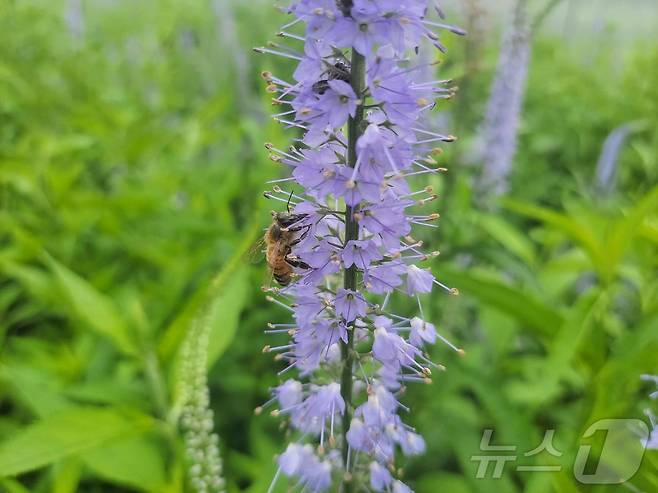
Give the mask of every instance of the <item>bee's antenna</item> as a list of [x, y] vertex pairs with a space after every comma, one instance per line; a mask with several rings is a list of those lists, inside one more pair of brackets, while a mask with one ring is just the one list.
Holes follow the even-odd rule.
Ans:
[[290, 202], [293, 195], [293, 191], [291, 190], [287, 203], [287, 212], [290, 213]]

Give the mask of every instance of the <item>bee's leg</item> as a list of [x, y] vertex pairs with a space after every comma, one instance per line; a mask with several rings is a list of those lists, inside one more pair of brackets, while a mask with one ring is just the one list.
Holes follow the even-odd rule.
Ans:
[[294, 230], [297, 231], [302, 231], [300, 230], [304, 229], [306, 230], [304, 232], [300, 234], [300, 236], [290, 243], [291, 247], [296, 245], [298, 244], [306, 238], [310, 230], [311, 226], [312, 225], [306, 225], [308, 226], [300, 227], [301, 228]]
[[286, 255], [285, 260], [286, 262], [293, 267], [301, 268], [304, 269], [310, 269], [311, 267], [306, 263], [296, 258], [290, 258]]

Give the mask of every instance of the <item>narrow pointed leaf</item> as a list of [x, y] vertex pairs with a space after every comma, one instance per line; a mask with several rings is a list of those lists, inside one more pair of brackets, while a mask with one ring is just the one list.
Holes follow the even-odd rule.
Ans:
[[48, 256], [48, 263], [56, 279], [61, 292], [68, 303], [71, 314], [79, 320], [85, 326], [111, 339], [119, 349], [125, 353], [133, 354], [137, 352], [133, 341], [129, 334], [129, 329], [118, 308], [112, 299], [100, 292], [90, 283], [67, 267]]
[[153, 426], [153, 420], [145, 415], [121, 413], [110, 409], [88, 408], [76, 408], [46, 418], [26, 427], [0, 444], [0, 477], [16, 475], [36, 469], [77, 454], [89, 451], [121, 437], [140, 434]]

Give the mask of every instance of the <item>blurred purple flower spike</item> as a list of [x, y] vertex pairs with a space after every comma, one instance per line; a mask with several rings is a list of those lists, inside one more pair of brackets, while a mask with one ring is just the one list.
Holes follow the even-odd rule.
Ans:
[[[649, 409], [647, 409], [646, 414], [650, 421], [651, 429], [649, 436], [643, 443], [646, 449], [658, 449], [658, 419], [654, 413]], [[642, 380], [651, 382], [655, 384], [657, 390], [650, 393], [650, 398], [655, 400], [658, 399], [658, 375], [650, 375], [646, 374], [641, 376]]]

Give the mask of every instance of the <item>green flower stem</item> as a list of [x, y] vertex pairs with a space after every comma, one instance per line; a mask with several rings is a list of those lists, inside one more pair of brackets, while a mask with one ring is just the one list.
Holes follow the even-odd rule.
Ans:
[[[348, 448], [347, 435], [351, 421], [352, 409], [352, 394], [354, 355], [353, 351], [354, 339], [354, 328], [352, 323], [348, 328], [348, 341], [341, 343], [341, 352], [343, 364], [341, 380], [341, 395], [345, 403], [345, 410], [343, 416], [343, 428], [342, 457], [345, 468], [347, 472], [348, 460]], [[349, 119], [348, 126], [348, 166], [354, 167], [357, 159], [356, 144], [358, 138], [362, 132], [362, 126], [364, 111], [364, 107], [361, 103], [357, 108], [354, 117]], [[365, 58], [352, 49], [351, 72], [351, 85], [358, 98], [363, 97], [365, 85]], [[358, 240], [359, 233], [357, 221], [353, 217], [353, 207], [346, 206], [345, 217], [345, 243], [351, 240]], [[357, 280], [357, 268], [353, 265], [345, 270], [344, 279], [344, 289], [356, 290]], [[348, 479], [345, 483], [344, 493], [349, 493], [353, 491], [353, 484]]]

